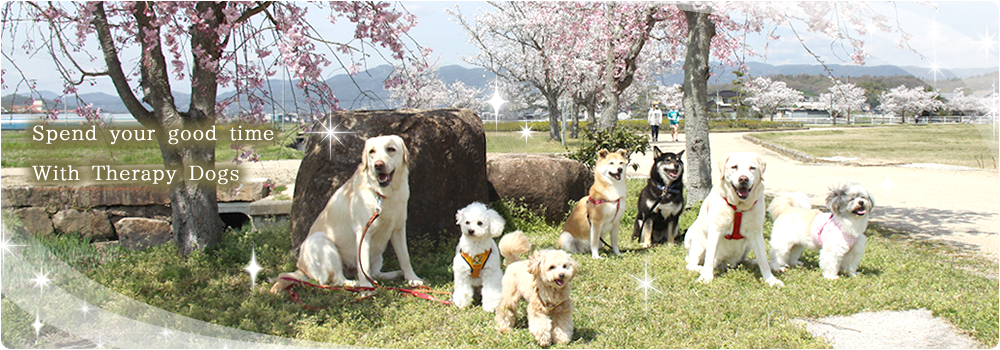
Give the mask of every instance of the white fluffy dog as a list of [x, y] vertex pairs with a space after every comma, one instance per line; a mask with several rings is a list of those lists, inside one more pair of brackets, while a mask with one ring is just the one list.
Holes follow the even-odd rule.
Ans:
[[501, 235], [506, 221], [495, 211], [478, 202], [473, 202], [456, 213], [456, 222], [460, 227], [462, 234], [456, 249], [456, 255], [453, 261], [454, 283], [454, 290], [452, 296], [452, 304], [463, 309], [472, 304], [476, 288], [481, 288], [483, 309], [489, 312], [493, 312], [500, 301], [502, 288], [501, 283], [503, 274], [501, 270], [499, 250], [493, 239]]
[[523, 232], [515, 231], [503, 237], [498, 245], [508, 267], [503, 278], [503, 292], [502, 299], [496, 310], [495, 321], [500, 332], [504, 333], [512, 330], [519, 299], [524, 298], [528, 303], [527, 310], [528, 330], [540, 346], [548, 346], [552, 344], [566, 344], [571, 341], [574, 329], [572, 316], [573, 310], [573, 303], [570, 297], [570, 283], [580, 266], [567, 252], [560, 250], [536, 250], [528, 261], [519, 261], [519, 255], [527, 252], [531, 246]]
[[763, 279], [769, 286], [783, 286], [782, 282], [772, 275], [767, 259], [763, 228], [765, 210], [764, 185], [761, 177], [765, 170], [766, 164], [756, 153], [730, 153], [719, 163], [722, 175], [703, 202], [697, 218], [685, 235], [684, 245], [688, 252], [686, 259], [688, 270], [700, 272], [699, 282], [708, 283], [713, 280], [715, 268], [740, 263], [745, 259], [749, 249], [753, 249]]
[[805, 248], [819, 252], [819, 263], [823, 277], [836, 280], [841, 272], [849, 276], [855, 276], [865, 248], [866, 238], [864, 234], [874, 203], [869, 193], [858, 184], [849, 183], [831, 187], [825, 202], [832, 213], [823, 213], [813, 209], [805, 195], [801, 193], [783, 194], [774, 199], [768, 209], [774, 220], [771, 238], [770, 267], [776, 271], [784, 271], [789, 265], [796, 266], [802, 264], [798, 260]]

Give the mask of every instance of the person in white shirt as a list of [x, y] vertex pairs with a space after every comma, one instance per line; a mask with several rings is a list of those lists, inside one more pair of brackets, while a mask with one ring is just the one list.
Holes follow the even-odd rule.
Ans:
[[652, 135], [652, 142], [658, 142], [659, 128], [662, 122], [662, 113], [658, 107], [659, 105], [659, 101], [654, 101], [647, 115], [647, 121], [651, 127]]

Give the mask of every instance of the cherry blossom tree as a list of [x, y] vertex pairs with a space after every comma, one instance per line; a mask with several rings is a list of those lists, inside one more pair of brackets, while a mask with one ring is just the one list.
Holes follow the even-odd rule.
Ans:
[[[328, 67], [336, 62], [345, 70], [356, 73], [372, 55], [385, 49], [393, 60], [424, 58], [411, 55], [401, 38], [415, 23], [415, 17], [383, 2], [335, 2], [312, 5], [266, 1], [255, 2], [8, 2], [3, 9], [3, 29], [11, 40], [24, 41], [10, 46], [32, 52], [48, 52], [65, 81], [65, 91], [87, 106], [76, 92], [77, 85], [94, 82], [98, 77], [108, 77], [128, 110], [144, 127], [154, 130], [166, 170], [176, 170], [179, 177], [169, 187], [174, 237], [183, 255], [218, 243], [224, 226], [218, 214], [215, 182], [188, 181], [188, 167], [216, 168], [215, 141], [170, 143], [168, 130], [207, 130], [214, 127], [221, 110], [241, 98], [249, 100], [249, 109], [241, 112], [248, 120], [262, 119], [265, 97], [250, 95], [281, 67], [287, 67], [299, 88], [306, 91], [308, 104], [317, 115], [338, 108], [336, 97], [323, 80]], [[330, 22], [346, 19], [355, 25], [354, 40], [339, 43], [326, 40], [305, 19], [310, 9], [329, 12]], [[190, 81], [190, 106], [176, 106], [171, 84], [181, 80]], [[219, 87], [234, 87], [239, 97], [218, 101]], [[123, 60], [122, 53], [138, 48], [138, 61]], [[15, 68], [32, 62], [16, 62], [5, 52], [5, 59]], [[79, 115], [96, 118], [94, 111], [80, 110]], [[96, 61], [98, 68], [87, 68]]]
[[437, 66], [410, 65], [394, 65], [394, 69], [388, 80], [400, 82], [386, 88], [390, 95], [389, 99], [402, 108], [410, 108], [425, 109], [438, 107], [447, 103], [450, 99], [450, 94], [446, 85], [436, 74]]
[[979, 99], [973, 96], [966, 95], [964, 89], [958, 87], [954, 89], [953, 96], [946, 102], [946, 107], [951, 110], [957, 112], [963, 117], [970, 113], [977, 113], [982, 111], [983, 104], [981, 103]]
[[917, 118], [921, 112], [932, 111], [945, 107], [943, 103], [937, 99], [939, 95], [938, 91], [919, 87], [909, 88], [903, 85], [897, 87], [884, 92], [879, 96], [880, 108], [885, 112], [902, 116], [902, 123], [906, 124], [906, 115], [913, 115]]
[[684, 94], [679, 83], [665, 86], [657, 84], [655, 88], [655, 95], [657, 100], [664, 106], [668, 106], [673, 105], [679, 108], [681, 107]]
[[858, 111], [863, 109], [866, 101], [864, 94], [864, 89], [856, 86], [852, 83], [845, 83], [835, 79], [834, 85], [828, 88], [828, 92], [820, 95], [820, 103], [825, 110], [829, 111], [834, 125], [836, 125], [836, 118], [843, 115], [847, 117], [847, 123], [850, 124], [850, 111]]
[[561, 28], [538, 14], [549, 12], [548, 7], [561, 6], [557, 4], [542, 2], [489, 2], [496, 10], [475, 16], [473, 22], [463, 16], [457, 4], [455, 11], [447, 10], [466, 31], [470, 37], [470, 41], [481, 51], [472, 57], [463, 57], [467, 62], [484, 68], [511, 83], [528, 82], [545, 97], [549, 112], [550, 140], [561, 140], [559, 124], [560, 116], [559, 101], [566, 89], [569, 77], [553, 58], [556, 54], [555, 47], [552, 42]]
[[803, 96], [802, 92], [787, 87], [786, 83], [779, 81], [773, 81], [769, 78], [765, 77], [757, 77], [749, 82], [745, 87], [748, 94], [745, 100], [754, 110], [766, 115], [770, 116], [772, 121], [778, 108], [784, 106], [791, 106], [803, 100]]
[[483, 89], [467, 85], [460, 81], [456, 81], [448, 86], [449, 98], [445, 105], [454, 108], [467, 108], [476, 111], [483, 111], [488, 105], [483, 94]]

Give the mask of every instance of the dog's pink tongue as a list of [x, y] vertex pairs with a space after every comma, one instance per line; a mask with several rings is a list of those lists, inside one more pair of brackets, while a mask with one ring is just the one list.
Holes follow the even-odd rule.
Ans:
[[384, 181], [388, 180], [389, 176], [389, 174], [378, 174], [378, 179], [380, 182], [384, 182]]
[[737, 190], [737, 194], [742, 198], [749, 196], [750, 189], [748, 188], [738, 188]]

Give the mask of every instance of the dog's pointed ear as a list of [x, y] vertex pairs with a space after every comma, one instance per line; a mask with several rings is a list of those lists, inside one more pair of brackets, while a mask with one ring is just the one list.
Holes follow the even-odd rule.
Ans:
[[537, 275], [540, 273], [542, 260], [543, 260], [543, 254], [540, 250], [536, 250], [528, 261], [526, 271], [533, 275]]
[[653, 146], [653, 151], [654, 159], [655, 159], [659, 158], [662, 154], [662, 152], [657, 146]]
[[602, 159], [606, 157], [610, 152], [606, 149], [601, 149], [598, 153], [598, 159]]
[[495, 238], [499, 237], [502, 235], [506, 222], [500, 214], [494, 210], [488, 210], [487, 215], [490, 220], [490, 224], [489, 231], [492, 237]]
[[682, 159], [683, 155], [685, 151], [686, 150], [682, 150], [676, 154], [678, 159]]
[[616, 153], [617, 153], [623, 158], [628, 158], [628, 151], [624, 149], [621, 148], [616, 151]]

